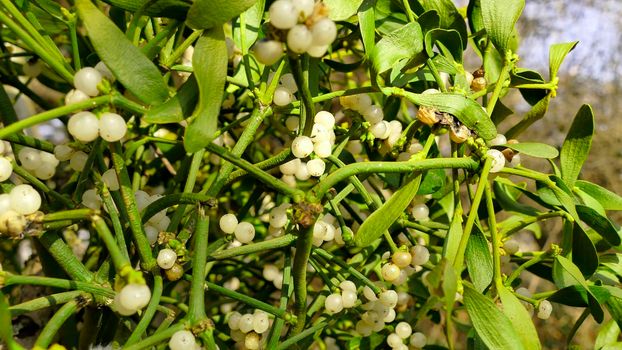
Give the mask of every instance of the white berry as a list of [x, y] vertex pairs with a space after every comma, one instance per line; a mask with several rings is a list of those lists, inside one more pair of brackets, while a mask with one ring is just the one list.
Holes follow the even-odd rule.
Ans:
[[20, 150], [18, 154], [18, 158], [23, 168], [32, 171], [36, 169], [40, 166], [41, 162], [40, 151], [29, 147], [25, 147]]
[[316, 155], [320, 158], [325, 158], [329, 157], [332, 153], [332, 146], [330, 141], [326, 140], [323, 140], [314, 144], [314, 151]]
[[253, 225], [247, 222], [240, 222], [236, 227], [234, 232], [236, 239], [242, 243], [250, 243], [253, 239], [255, 235], [255, 229]]
[[429, 209], [427, 205], [422, 203], [421, 204], [417, 204], [413, 207], [411, 212], [414, 219], [417, 220], [424, 220], [428, 219], [429, 213]]
[[100, 209], [101, 205], [101, 197], [100, 197], [95, 189], [89, 189], [84, 192], [82, 196], [82, 204], [88, 208], [95, 210], [96, 210]]
[[323, 18], [318, 21], [311, 27], [311, 31], [313, 38], [313, 45], [326, 45], [331, 44], [335, 40], [337, 33], [337, 29], [335, 23], [331, 19], [327, 18]]
[[296, 158], [292, 160], [280, 165], [279, 168], [282, 174], [287, 175], [294, 175], [296, 172], [301, 163], [300, 158]]
[[253, 330], [254, 326], [254, 318], [252, 314], [245, 314], [241, 316], [241, 317], [238, 324], [239, 326], [240, 331], [244, 332], [242, 333], [247, 333]]
[[115, 142], [121, 140], [125, 135], [127, 131], [127, 126], [125, 120], [119, 114], [113, 113], [104, 113], [100, 116], [99, 123], [99, 133], [103, 139], [109, 142]]
[[355, 291], [349, 290], [343, 290], [341, 294], [342, 302], [342, 304], [344, 308], [351, 308], [355, 306], [356, 302], [358, 299], [358, 297]]
[[491, 163], [490, 173], [496, 173], [500, 171], [504, 168], [506, 160], [505, 157], [501, 151], [495, 149], [491, 149], [486, 152], [486, 155], [492, 159], [492, 165]]
[[503, 145], [507, 143], [507, 138], [502, 134], [497, 134], [496, 137], [489, 141], [488, 144], [491, 146], [496, 146]]
[[[371, 125], [379, 123], [383, 120], [384, 116], [383, 111], [381, 107], [377, 105], [370, 105], [367, 107], [361, 112], [365, 120], [369, 122]], [[365, 96], [367, 95], [362, 95]]]
[[110, 191], [116, 191], [120, 188], [118, 180], [115, 169], [109, 169], [103, 173], [102, 176], [102, 180]]
[[311, 32], [305, 25], [299, 24], [290, 29], [287, 35], [287, 45], [292, 52], [299, 53], [303, 53], [307, 51], [311, 46], [313, 41], [313, 37]]
[[219, 223], [220, 229], [224, 232], [228, 234], [233, 234], [238, 224], [238, 220], [236, 216], [233, 214], [225, 214], [220, 218]]
[[412, 327], [406, 322], [400, 322], [396, 325], [395, 330], [395, 332], [401, 339], [405, 339], [409, 337], [412, 333]]
[[387, 139], [390, 134], [389, 122], [383, 120], [371, 126], [369, 130], [375, 138], [382, 139]]
[[274, 40], [264, 40], [256, 43], [254, 47], [253, 53], [257, 61], [265, 65], [270, 65], [274, 64], [279, 61], [283, 54], [283, 50], [282, 43], [278, 41]]
[[287, 88], [283, 87], [277, 87], [274, 93], [273, 101], [275, 105], [280, 106], [285, 106], [292, 102], [293, 97], [291, 93]]
[[80, 112], [70, 117], [67, 126], [68, 132], [75, 138], [80, 141], [85, 142], [90, 142], [96, 139], [99, 135], [99, 120], [93, 113], [89, 112]]
[[102, 78], [102, 74], [94, 68], [90, 67], [86, 67], [81, 69], [75, 74], [74, 79], [74, 84], [75, 88], [82, 91], [90, 96], [95, 96], [99, 95], [99, 91], [96, 86], [101, 82]]
[[318, 111], [314, 117], [314, 123], [320, 124], [327, 128], [328, 129], [333, 129], [335, 124], [335, 118], [333, 114], [327, 111]]
[[547, 300], [542, 300], [539, 305], [538, 308], [537, 317], [541, 319], [545, 320], [549, 318], [552, 312], [553, 307], [551, 303]]
[[192, 350], [196, 348], [196, 340], [192, 332], [185, 330], [181, 330], [174, 333], [170, 339], [168, 345], [171, 350]]
[[8, 158], [4, 157], [0, 157], [0, 182], [7, 180], [11, 175], [13, 170], [11, 162]]
[[257, 333], [261, 334], [267, 331], [270, 325], [269, 319], [267, 314], [264, 312], [256, 312], [253, 316], [253, 330]]
[[393, 281], [399, 277], [401, 269], [396, 265], [392, 263], [388, 263], [383, 266], [381, 270], [383, 279], [390, 282]]
[[411, 248], [411, 252], [412, 258], [411, 264], [415, 266], [419, 266], [424, 264], [428, 262], [430, 257], [430, 255], [429, 251], [425, 246], [421, 245], [414, 246], [416, 247]]
[[82, 171], [85, 165], [88, 158], [87, 154], [81, 151], [77, 151], [71, 155], [70, 162], [70, 167], [74, 170], [80, 172]]
[[394, 253], [392, 257], [392, 261], [396, 266], [400, 268], [404, 268], [408, 266], [411, 262], [412, 261], [412, 257], [410, 253], [405, 251], [399, 251]]
[[80, 90], [75, 89], [71, 89], [65, 96], [65, 105], [69, 105], [85, 101], [89, 99], [90, 98], [87, 94]]
[[282, 29], [289, 29], [293, 27], [297, 24], [298, 18], [295, 14], [295, 8], [291, 1], [287, 0], [277, 0], [269, 7], [270, 22], [275, 28]]
[[9, 193], [11, 205], [13, 210], [21, 214], [26, 215], [34, 213], [40, 208], [41, 204], [41, 197], [37, 191], [31, 186], [27, 184], [22, 184], [14, 187]]
[[151, 292], [148, 286], [140, 284], [128, 284], [120, 291], [119, 296], [119, 301], [122, 307], [132, 310], [130, 309], [138, 310], [144, 308], [148, 304], [151, 297]]
[[391, 333], [387, 338], [387, 344], [392, 348], [396, 348], [403, 344], [402, 339], [395, 333]]
[[397, 304], [398, 296], [396, 291], [392, 290], [388, 290], [383, 292], [382, 292], [379, 297], [379, 302], [383, 305], [392, 308], [396, 306]]
[[337, 293], [333, 293], [328, 296], [325, 301], [325, 307], [327, 312], [331, 314], [334, 314], [339, 312], [343, 310], [343, 304], [341, 295]]
[[61, 144], [63, 145], [59, 145], [55, 146], [54, 151], [54, 156], [60, 161], [66, 161], [70, 159], [72, 154], [74, 153], [74, 149], [65, 144]]
[[167, 270], [172, 268], [175, 263], [177, 259], [177, 254], [174, 250], [166, 248], [161, 250], [160, 250], [157, 257], [157, 263], [160, 268]]
[[292, 1], [295, 11], [294, 13], [296, 17], [300, 17], [305, 18], [310, 16], [313, 12], [315, 4], [315, 0], [294, 0], [296, 1]]
[[308, 172], [310, 175], [315, 177], [319, 177], [324, 174], [325, 168], [326, 165], [322, 159], [313, 159], [308, 162], [307, 163], [307, 168]]
[[293, 141], [291, 147], [293, 155], [298, 158], [305, 158], [309, 156], [313, 151], [314, 146], [312, 141], [310, 137], [304, 136], [297, 136]]
[[417, 332], [413, 334], [412, 334], [409, 341], [410, 345], [416, 348], [422, 348], [427, 344], [427, 340], [426, 336], [422, 333], [421, 332]]

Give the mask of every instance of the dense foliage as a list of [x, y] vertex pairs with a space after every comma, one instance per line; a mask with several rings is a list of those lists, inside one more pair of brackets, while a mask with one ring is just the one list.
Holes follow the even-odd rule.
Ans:
[[[585, 104], [575, 115], [562, 148], [529, 140], [525, 132], [538, 126], [557, 90], [559, 68], [577, 43], [560, 43], [550, 47], [548, 76], [519, 66], [516, 25], [525, 0], [474, 0], [460, 10], [449, 0], [392, 1], [388, 0], [289, 0], [101, 1], [0, 0], [0, 79], [5, 87], [0, 93], [0, 336], [9, 349], [46, 348], [299, 349], [419, 349], [541, 349], [533, 317], [547, 320], [558, 303], [585, 310], [567, 336], [568, 345], [587, 316], [601, 323], [610, 315], [596, 341], [596, 348], [615, 346], [622, 316], [620, 229], [606, 214], [622, 208], [622, 197], [580, 177], [595, 128], [592, 108]], [[502, 100], [516, 88], [532, 110], [516, 117]], [[23, 332], [24, 315], [38, 313], [41, 322], [30, 341]], [[522, 280], [528, 276], [552, 282], [535, 293]], [[529, 157], [550, 168], [548, 174], [521, 165]], [[516, 235], [531, 235], [541, 247], [530, 250]], [[467, 52], [479, 63], [469, 69], [464, 65]]]

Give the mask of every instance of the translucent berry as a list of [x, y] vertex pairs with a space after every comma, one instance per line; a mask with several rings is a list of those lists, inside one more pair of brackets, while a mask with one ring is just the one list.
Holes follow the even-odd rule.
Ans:
[[158, 266], [163, 269], [167, 270], [173, 267], [177, 259], [177, 254], [174, 250], [166, 248], [164, 249], [163, 249], [158, 252], [157, 261]]
[[233, 214], [225, 214], [220, 218], [219, 223], [220, 229], [224, 232], [230, 234], [234, 233], [236, 228], [238, 224], [238, 220], [236, 216]]
[[192, 332], [185, 330], [181, 330], [174, 333], [170, 339], [168, 345], [171, 350], [192, 350], [196, 348], [196, 340]]
[[85, 67], [76, 72], [74, 76], [74, 85], [76, 89], [80, 90], [90, 96], [95, 96], [99, 95], [99, 91], [96, 86], [101, 82], [102, 78], [102, 74], [94, 68], [90, 67]]

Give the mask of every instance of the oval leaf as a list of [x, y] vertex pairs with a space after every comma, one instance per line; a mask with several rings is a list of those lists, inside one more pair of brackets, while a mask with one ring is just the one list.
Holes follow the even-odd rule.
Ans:
[[252, 6], [257, 0], [238, 0], [234, 1], [220, 0], [195, 0], [188, 12], [186, 22], [192, 29], [208, 29], [222, 25], [246, 10]]
[[495, 125], [487, 114], [477, 102], [462, 95], [450, 93], [425, 94], [416, 94], [405, 91], [404, 96], [410, 101], [418, 105], [434, 107], [443, 112], [449, 113], [454, 116], [463, 124], [475, 132], [481, 137], [488, 141], [496, 137], [497, 133]]
[[518, 335], [512, 326], [510, 321], [497, 307], [490, 299], [467, 286], [464, 286], [464, 303], [475, 330], [487, 347], [491, 349], [525, 349], [522, 344]]
[[149, 123], [154, 123], [159, 124], [180, 122], [186, 117], [190, 115], [196, 105], [198, 94], [198, 87], [194, 75], [191, 75], [188, 79], [179, 89], [176, 95], [172, 97], [163, 104], [153, 107], [144, 115], [144, 120]]
[[77, 0], [76, 4], [79, 14], [83, 21], [94, 48], [100, 58], [108, 67], [120, 83], [139, 99], [148, 105], [155, 105], [164, 102], [169, 96], [168, 89], [157, 67], [136, 47], [128, 40], [123, 32], [88, 0]]
[[522, 154], [538, 158], [542, 158], [551, 159], [555, 158], [559, 156], [559, 151], [555, 147], [545, 144], [541, 143], [537, 143], [525, 142], [526, 143], [506, 144], [501, 146], [517, 151]]
[[334, 21], [343, 21], [347, 19], [356, 14], [363, 1], [364, 0], [322, 0], [323, 4], [329, 9], [328, 17]]
[[590, 105], [582, 105], [575, 117], [561, 149], [560, 158], [562, 177], [565, 182], [572, 188], [578, 177], [583, 164], [586, 160], [591, 147], [592, 139], [594, 132], [594, 117], [592, 109]]
[[575, 48], [579, 41], [574, 42], [562, 43], [551, 45], [549, 52], [549, 65], [550, 77], [552, 81], [557, 75], [558, 70], [567, 54]]
[[362, 224], [356, 234], [354, 239], [357, 246], [366, 247], [383, 234], [392, 225], [408, 206], [417, 193], [422, 177], [419, 173], [400, 189], [393, 194], [380, 208], [372, 213]]
[[535, 328], [530, 315], [515, 295], [504, 287], [501, 287], [498, 291], [503, 307], [503, 312], [509, 319], [526, 349], [541, 349], [541, 345]]
[[475, 225], [472, 233], [469, 238], [465, 254], [466, 262], [469, 275], [477, 291], [481, 293], [489, 286], [493, 278], [493, 263], [487, 241], [479, 227]]
[[484, 26], [489, 37], [493, 44], [502, 55], [505, 55], [509, 47], [508, 45], [516, 22], [520, 16], [525, 4], [525, 0], [481, 0], [481, 11]]
[[576, 187], [588, 194], [599, 202], [605, 210], [622, 210], [622, 197], [617, 194], [606, 189], [600, 186], [587, 181], [578, 180], [574, 183]]
[[580, 219], [595, 230], [599, 234], [608, 241], [611, 245], [616, 246], [620, 245], [622, 242], [621, 238], [618, 232], [609, 219], [605, 217], [600, 214], [595, 210], [590, 207], [582, 205], [576, 205], [576, 209]]
[[142, 14], [148, 16], [174, 18], [183, 20], [186, 16], [186, 14], [190, 6], [189, 2], [181, 0], [159, 0], [155, 1], [151, 0], [102, 0], [105, 2], [130, 12], [136, 12], [142, 9]]
[[217, 123], [223, 96], [227, 70], [227, 50], [222, 27], [216, 27], [204, 33], [197, 41], [193, 57], [194, 74], [199, 88], [199, 99], [198, 104], [185, 131], [184, 146], [188, 152], [195, 152], [206, 146], [212, 139], [217, 129]]
[[420, 25], [415, 22], [411, 22], [392, 32], [385, 36], [378, 42], [370, 53], [370, 57], [375, 71], [379, 74], [388, 70], [400, 60], [410, 58], [423, 51], [423, 36]]

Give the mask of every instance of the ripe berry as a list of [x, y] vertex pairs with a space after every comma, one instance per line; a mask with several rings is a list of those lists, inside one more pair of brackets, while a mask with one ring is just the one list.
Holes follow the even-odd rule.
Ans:
[[157, 257], [157, 264], [158, 264], [160, 268], [167, 270], [173, 267], [177, 259], [177, 254], [174, 250], [166, 248], [161, 250], [160, 250]]
[[233, 214], [225, 214], [220, 218], [219, 223], [220, 229], [224, 232], [230, 234], [234, 233], [235, 230], [238, 224], [238, 220], [237, 217]]
[[323, 140], [314, 144], [314, 151], [316, 155], [320, 158], [325, 158], [329, 157], [332, 153], [332, 146], [330, 141], [326, 140]]
[[247, 333], [253, 330], [254, 324], [254, 318], [252, 314], [246, 314], [242, 315], [239, 321], [239, 328], [243, 333]]
[[395, 332], [401, 339], [405, 339], [409, 337], [412, 333], [412, 327], [406, 322], [400, 322], [396, 325], [395, 330]]
[[315, 177], [319, 177], [324, 174], [325, 168], [326, 165], [322, 159], [314, 159], [307, 162], [307, 169], [310, 175]]
[[270, 325], [269, 319], [267, 314], [264, 312], [259, 311], [261, 312], [256, 312], [253, 316], [253, 329], [256, 333], [261, 334], [267, 331]]
[[82, 196], [82, 204], [88, 208], [95, 210], [96, 210], [100, 209], [101, 205], [101, 197], [100, 197], [95, 189], [89, 189], [84, 192]]
[[8, 158], [4, 157], [0, 157], [0, 182], [7, 180], [11, 175], [13, 170], [11, 162]]
[[323, 18], [313, 24], [311, 28], [312, 39], [313, 45], [328, 45], [332, 43], [335, 39], [337, 34], [337, 29], [335, 23], [331, 19], [327, 18]]
[[339, 284], [339, 288], [343, 291], [347, 290], [356, 292], [356, 286], [353, 282], [348, 280], [344, 280]]
[[90, 142], [96, 139], [99, 135], [99, 121], [93, 113], [89, 112], [80, 112], [70, 117], [67, 126], [68, 132], [76, 139], [82, 142]]
[[295, 26], [299, 18], [295, 14], [295, 8], [291, 1], [287, 0], [277, 0], [269, 7], [270, 22], [275, 28], [282, 29], [289, 29]]
[[401, 269], [396, 265], [392, 263], [388, 263], [383, 266], [381, 270], [383, 279], [390, 282], [393, 281], [399, 277]]
[[66, 161], [70, 159], [72, 154], [74, 153], [74, 149], [64, 144], [60, 145], [55, 146], [54, 151], [54, 155], [58, 161]]
[[416, 348], [422, 348], [427, 344], [427, 340], [426, 336], [422, 333], [421, 332], [417, 332], [413, 334], [412, 334], [409, 341], [410, 345]]
[[412, 215], [415, 220], [423, 220], [428, 219], [429, 213], [429, 209], [427, 205], [425, 204], [416, 204], [412, 209]]
[[291, 103], [293, 97], [290, 91], [284, 87], [277, 87], [274, 93], [273, 100], [274, 104], [278, 106], [285, 106]]
[[28, 147], [25, 147], [20, 150], [18, 154], [18, 158], [23, 168], [27, 169], [32, 171], [38, 168], [41, 163], [40, 154], [41, 153], [39, 150]]
[[395, 333], [391, 333], [387, 338], [387, 344], [392, 348], [396, 348], [403, 344], [402, 339]]
[[370, 105], [367, 107], [361, 112], [365, 120], [369, 122], [369, 123], [373, 125], [379, 123], [383, 120], [384, 116], [382, 108], [377, 105]]
[[300, 158], [296, 158], [292, 160], [280, 165], [279, 168], [282, 174], [287, 175], [294, 175], [296, 172], [301, 163]]
[[90, 98], [87, 94], [80, 90], [75, 89], [71, 89], [65, 96], [65, 105], [69, 105], [85, 101], [89, 99]]
[[398, 296], [396, 291], [392, 290], [388, 290], [381, 293], [378, 300], [383, 305], [387, 307], [394, 308], [397, 304]]
[[292, 1], [295, 11], [294, 13], [297, 18], [306, 18], [312, 15], [314, 8], [315, 4], [315, 0], [294, 0], [296, 1]]
[[147, 285], [139, 284], [127, 284], [119, 293], [119, 301], [121, 306], [126, 309], [131, 310], [138, 310], [144, 308], [148, 304], [151, 297], [151, 291]]
[[490, 173], [496, 173], [500, 171], [504, 168], [506, 160], [505, 157], [501, 151], [494, 149], [490, 149], [486, 152], [487, 156], [492, 158], [492, 164], [491, 166]]
[[192, 332], [185, 330], [181, 330], [174, 333], [170, 339], [168, 345], [171, 350], [188, 350], [195, 349], [197, 344], [196, 345], [196, 340]]
[[168, 280], [171, 281], [176, 281], [180, 279], [184, 276], [183, 275], [184, 271], [182, 266], [176, 263], [170, 269], [166, 270], [165, 269], [165, 274]]
[[258, 334], [254, 332], [249, 332], [246, 336], [244, 340], [244, 347], [249, 350], [255, 350], [259, 349], [260, 343], [260, 339]]
[[82, 91], [90, 96], [95, 96], [99, 95], [99, 91], [96, 86], [101, 82], [102, 78], [102, 74], [94, 68], [90, 67], [86, 67], [79, 70], [74, 76], [74, 84], [75, 88]]
[[120, 189], [119, 184], [115, 169], [109, 169], [103, 173], [102, 176], [102, 180], [110, 191], [116, 191]]
[[115, 113], [104, 113], [100, 116], [99, 123], [99, 133], [103, 139], [109, 142], [115, 142], [121, 140], [125, 135], [127, 131], [127, 126], [125, 120], [119, 115]]
[[351, 308], [355, 306], [356, 302], [358, 299], [358, 297], [355, 291], [349, 290], [344, 290], [341, 292], [342, 304], [344, 308]]
[[399, 251], [394, 253], [392, 257], [392, 261], [396, 266], [400, 268], [404, 268], [408, 266], [411, 262], [412, 261], [412, 257], [410, 253], [405, 251]]
[[305, 158], [309, 156], [313, 151], [314, 146], [312, 141], [310, 137], [304, 136], [297, 136], [293, 141], [291, 147], [293, 155], [298, 158]]
[[306, 26], [301, 24], [302, 25], [296, 25], [288, 31], [287, 36], [287, 45], [291, 51], [299, 54], [305, 52], [312, 46], [313, 38], [312, 34]]
[[13, 210], [20, 214], [26, 215], [35, 213], [40, 208], [41, 204], [41, 197], [37, 191], [31, 186], [27, 184], [23, 184], [14, 187], [9, 193], [11, 205]]
[[386, 139], [389, 135], [390, 134], [389, 123], [386, 121], [382, 120], [382, 121], [372, 125], [369, 130], [375, 138], [382, 139]]
[[502, 134], [497, 134], [496, 137], [489, 141], [488, 144], [491, 146], [496, 146], [503, 145], [507, 143], [507, 138]]
[[239, 330], [239, 322], [242, 316], [239, 312], [235, 311], [229, 316], [228, 322], [228, 325], [231, 330]]
[[328, 129], [333, 129], [335, 124], [335, 118], [333, 114], [327, 111], [318, 111], [314, 117], [314, 123], [322, 125]]
[[258, 42], [254, 46], [253, 53], [257, 61], [265, 65], [271, 65], [276, 63], [283, 55], [283, 50], [281, 41], [271, 40], [263, 40]]
[[429, 260], [430, 255], [429, 251], [425, 246], [421, 245], [418, 245], [411, 248], [412, 261], [411, 264], [415, 266], [419, 266], [424, 264], [428, 262]]
[[255, 235], [255, 229], [253, 225], [247, 222], [240, 222], [236, 227], [234, 231], [234, 232], [236, 239], [242, 243], [251, 243]]
[[551, 303], [547, 300], [543, 300], [539, 302], [538, 308], [537, 317], [541, 319], [545, 320], [549, 318], [552, 312], [553, 307]]
[[338, 313], [343, 310], [343, 304], [341, 295], [337, 293], [333, 293], [328, 296], [325, 301], [325, 308], [328, 313], [333, 314]]

